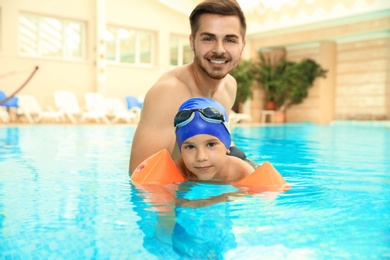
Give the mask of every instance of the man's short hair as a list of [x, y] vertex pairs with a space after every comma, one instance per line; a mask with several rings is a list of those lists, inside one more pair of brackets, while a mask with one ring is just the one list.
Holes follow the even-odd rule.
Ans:
[[191, 33], [194, 37], [199, 28], [199, 20], [201, 15], [206, 14], [213, 14], [225, 16], [236, 16], [239, 18], [241, 27], [241, 34], [244, 40], [245, 39], [246, 31], [246, 21], [245, 16], [240, 6], [237, 1], [233, 0], [205, 0], [196, 6], [192, 12], [189, 18], [191, 27]]

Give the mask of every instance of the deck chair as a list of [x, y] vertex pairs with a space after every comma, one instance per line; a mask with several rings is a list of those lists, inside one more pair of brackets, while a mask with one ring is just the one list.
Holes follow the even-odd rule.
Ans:
[[60, 90], [55, 92], [55, 101], [57, 109], [63, 112], [69, 119], [73, 124], [77, 123], [79, 118], [79, 121], [84, 122], [89, 119], [92, 119], [98, 122], [102, 119], [102, 115], [93, 111], [88, 111], [84, 109], [81, 109], [75, 94], [73, 92], [69, 91]]
[[10, 119], [9, 114], [5, 107], [1, 106], [0, 107], [0, 118], [3, 123], [8, 123]]
[[85, 101], [87, 113], [94, 115], [93, 119], [97, 122], [111, 123], [107, 117], [108, 112], [107, 111], [104, 97], [101, 93], [93, 92], [88, 92], [86, 93], [85, 94]]
[[64, 118], [64, 113], [61, 111], [54, 111], [49, 105], [48, 110], [42, 110], [35, 97], [30, 95], [18, 95], [18, 104], [17, 117], [23, 116], [26, 117], [29, 123], [37, 123], [42, 122], [43, 119], [54, 119], [56, 123], [61, 122], [62, 122]]
[[0, 90], [0, 102], [2, 107], [11, 108], [17, 108], [18, 106], [18, 99], [17, 97], [13, 97], [8, 100], [4, 103], [2, 103], [7, 97], [4, 91]]
[[17, 97], [13, 97], [8, 100], [5, 102], [3, 101], [5, 101], [7, 97], [4, 91], [0, 90], [0, 116], [1, 120], [5, 123], [10, 121], [14, 121], [14, 118], [16, 114], [16, 111], [18, 107], [18, 99]]
[[122, 100], [118, 98], [105, 98], [106, 110], [107, 108], [108, 116], [112, 117], [111, 122], [114, 123], [118, 122], [122, 120], [128, 123], [138, 123], [140, 115], [140, 110], [138, 109], [132, 109], [128, 110]]
[[229, 116], [229, 122], [232, 123], [239, 123], [244, 121], [249, 122], [253, 121], [252, 120], [252, 118], [250, 114], [242, 113], [237, 113], [232, 110], [231, 109]]
[[139, 99], [134, 96], [126, 96], [125, 98], [127, 106], [128, 109], [137, 108], [141, 109], [142, 108], [142, 104], [139, 100]]

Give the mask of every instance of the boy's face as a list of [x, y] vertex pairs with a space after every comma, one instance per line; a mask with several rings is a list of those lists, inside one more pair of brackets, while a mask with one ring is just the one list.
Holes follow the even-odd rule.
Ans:
[[223, 167], [226, 162], [227, 158], [226, 153], [227, 155], [228, 150], [222, 142], [217, 138], [211, 135], [205, 134], [201, 134], [193, 136], [187, 139], [182, 143], [181, 150], [182, 158], [184, 163], [189, 171], [196, 175], [200, 180], [211, 180], [219, 177], [220, 171]]
[[202, 14], [199, 20], [199, 28], [195, 35], [196, 36], [190, 36], [191, 47], [194, 52], [195, 58], [195, 63], [199, 65], [208, 76], [214, 79], [222, 79], [232, 70], [237, 66], [240, 61], [242, 52], [245, 45], [245, 39], [242, 38], [241, 32], [240, 19], [236, 16], [223, 16], [212, 14]]

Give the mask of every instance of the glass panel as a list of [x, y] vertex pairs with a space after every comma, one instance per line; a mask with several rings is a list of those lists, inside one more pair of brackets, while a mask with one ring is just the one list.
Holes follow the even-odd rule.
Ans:
[[140, 63], [145, 64], [151, 64], [152, 62], [151, 58], [152, 48], [152, 34], [147, 32], [142, 32], [144, 33], [139, 33], [140, 59]]
[[134, 31], [130, 31], [123, 29], [119, 29], [118, 32], [118, 36], [120, 44], [120, 62], [130, 63], [134, 64], [135, 62], [136, 45], [135, 40], [135, 33]]
[[62, 32], [63, 28], [61, 22], [55, 19], [49, 18], [45, 18], [40, 21], [39, 27], [40, 27], [39, 35], [39, 39], [40, 55], [47, 57], [61, 57], [63, 49], [63, 36]]
[[83, 55], [82, 41], [83, 29], [82, 24], [70, 22], [66, 24], [65, 31], [65, 56], [67, 57], [71, 57], [75, 58], [82, 57]]
[[189, 43], [183, 47], [183, 64], [187, 64], [192, 62], [193, 60], [193, 53], [189, 44]]
[[173, 66], [178, 66], [189, 63], [193, 60], [193, 55], [188, 38], [189, 37], [181, 36], [177, 36], [173, 35], [171, 36], [170, 47], [170, 64]]
[[179, 37], [175, 36], [171, 36], [170, 43], [170, 65], [176, 66], [180, 64], [178, 62], [179, 50]]
[[111, 61], [115, 61], [116, 59], [116, 30], [111, 28], [107, 29], [105, 34], [106, 46], [106, 59]]
[[19, 17], [19, 51], [21, 54], [32, 55], [37, 53], [38, 51], [38, 31], [37, 22], [35, 18], [34, 17], [26, 16], [23, 16]]

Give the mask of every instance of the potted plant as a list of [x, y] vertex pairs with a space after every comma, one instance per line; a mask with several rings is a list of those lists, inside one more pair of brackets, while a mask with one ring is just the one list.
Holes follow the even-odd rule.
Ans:
[[[274, 121], [278, 122], [279, 121], [284, 122], [284, 116], [287, 109], [292, 105], [301, 103], [308, 96], [308, 90], [313, 84], [316, 78], [326, 76], [327, 71], [321, 68], [321, 66], [311, 59], [305, 59], [299, 62], [288, 61], [283, 58], [276, 62], [272, 62], [271, 58], [264, 55], [260, 52], [258, 61], [255, 66], [255, 79], [264, 90], [265, 92], [265, 98], [267, 102], [274, 102], [277, 111], [275, 114]], [[280, 117], [282, 118], [280, 120], [276, 119]]]
[[284, 62], [272, 62], [271, 57], [266, 57], [263, 53], [259, 52], [259, 56], [258, 60], [254, 65], [254, 75], [255, 79], [264, 90], [266, 103], [265, 108], [267, 110], [275, 110], [276, 108], [277, 90], [279, 87], [284, 71]]
[[236, 79], [237, 83], [237, 90], [236, 95], [235, 106], [238, 106], [239, 103], [243, 103], [247, 100], [252, 97], [252, 93], [251, 88], [253, 84], [254, 80], [253, 69], [253, 61], [249, 59], [250, 60], [242, 60], [239, 64], [230, 74]]
[[284, 71], [283, 76], [281, 79], [280, 84], [276, 92], [276, 103], [279, 111], [285, 112], [291, 105], [298, 104], [302, 103], [304, 99], [308, 96], [308, 90], [314, 83], [315, 79], [322, 77], [326, 77], [327, 71], [321, 68], [321, 66], [311, 59], [305, 59], [299, 62], [294, 62], [284, 61]]

